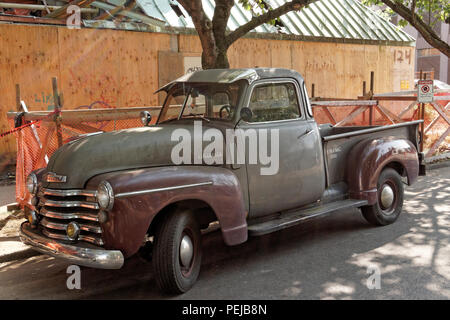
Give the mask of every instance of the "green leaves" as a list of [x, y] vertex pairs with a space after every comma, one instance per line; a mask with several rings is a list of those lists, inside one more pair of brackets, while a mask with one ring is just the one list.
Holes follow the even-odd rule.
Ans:
[[450, 23], [450, 0], [362, 0], [363, 4], [371, 6], [372, 5], [378, 5], [383, 10], [390, 12], [384, 8], [390, 7], [391, 11], [396, 13], [402, 18], [398, 23], [399, 26], [405, 26], [409, 23], [413, 25], [416, 29], [429, 44], [440, 51], [448, 57], [450, 57], [450, 47], [445, 39], [441, 39], [440, 37], [433, 27], [438, 22]]
[[408, 24], [408, 22], [406, 20], [402, 19], [400, 19], [397, 24], [398, 26], [402, 27], [402, 28], [407, 26]]
[[249, 0], [239, 0], [239, 2], [243, 7], [246, 10], [250, 11], [252, 9], [252, 5]]
[[239, 2], [243, 7], [245, 10], [252, 11], [253, 14], [259, 15], [263, 14], [270, 10], [272, 10], [271, 6], [264, 0], [239, 0]]
[[[239, 2], [243, 7], [246, 10], [251, 12], [253, 16], [258, 16], [263, 14], [269, 11], [273, 10], [269, 3], [264, 0], [239, 0]], [[273, 26], [274, 26], [278, 23], [282, 23], [281, 22], [280, 18], [276, 18], [266, 23]]]
[[258, 8], [263, 11], [262, 13], [266, 12], [269, 7], [267, 3], [263, 0], [239, 0], [239, 2], [244, 8], [245, 9], [249, 11], [252, 11], [252, 9], [256, 9]]
[[[435, 24], [439, 21], [445, 21], [450, 18], [450, 0], [415, 0], [415, 12], [419, 18], [423, 20], [423, 22], [431, 26]], [[391, 17], [397, 13], [389, 7], [384, 7], [386, 2], [391, 2], [395, 4], [401, 4], [411, 10], [413, 6], [414, 0], [389, 0], [385, 1], [381, 0], [362, 0], [362, 4], [369, 6], [376, 5], [381, 7], [381, 11], [389, 17]], [[408, 25], [408, 22], [403, 19], [399, 21], [398, 25], [402, 27]]]

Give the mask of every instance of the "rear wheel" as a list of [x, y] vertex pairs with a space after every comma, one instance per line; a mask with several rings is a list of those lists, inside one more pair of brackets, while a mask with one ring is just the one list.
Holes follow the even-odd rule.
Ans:
[[159, 288], [166, 293], [179, 294], [188, 291], [195, 283], [199, 274], [201, 263], [201, 235], [199, 226], [192, 212], [188, 210], [172, 213], [163, 219], [156, 231], [153, 249], [153, 265], [155, 272], [156, 281]]
[[404, 192], [403, 183], [399, 174], [393, 168], [386, 168], [380, 174], [377, 185], [377, 202], [373, 205], [369, 206], [365, 206], [361, 208], [363, 216], [369, 223], [380, 226], [390, 224], [396, 221], [401, 212], [403, 204]]

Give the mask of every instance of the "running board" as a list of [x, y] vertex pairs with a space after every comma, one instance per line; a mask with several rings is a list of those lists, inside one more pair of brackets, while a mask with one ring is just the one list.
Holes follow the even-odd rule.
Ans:
[[282, 214], [278, 217], [269, 221], [251, 225], [248, 226], [249, 236], [260, 236], [290, 227], [298, 224], [307, 220], [321, 216], [323, 216], [338, 210], [359, 207], [367, 205], [367, 200], [361, 200], [347, 199], [329, 203], [311, 208], [303, 209]]

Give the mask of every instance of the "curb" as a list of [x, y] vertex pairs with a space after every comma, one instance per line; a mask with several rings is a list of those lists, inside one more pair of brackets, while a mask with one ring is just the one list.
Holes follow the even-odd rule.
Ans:
[[[41, 253], [31, 248], [20, 248], [19, 250], [3, 254], [0, 254], [0, 263], [4, 263], [22, 259], [26, 259], [37, 255], [41, 255]], [[4, 222], [5, 224], [9, 220], [11, 216], [15, 214], [19, 209], [17, 203], [11, 203], [6, 205], [0, 206], [0, 223]], [[20, 243], [20, 241], [16, 241]]]
[[16, 211], [19, 210], [18, 204], [16, 203], [11, 203], [6, 205], [0, 206], [0, 221], [6, 219], [12, 214]]
[[17, 203], [9, 203], [11, 204], [7, 204], [6, 207], [7, 211], [13, 211], [20, 210], [19, 204]]
[[450, 167], [450, 160], [444, 160], [446, 161], [442, 161], [433, 163], [427, 163], [425, 164], [426, 168], [426, 170], [433, 170], [448, 167]]
[[41, 255], [41, 253], [37, 251], [30, 248], [25, 249], [1, 256], [0, 257], [0, 263], [10, 262], [15, 260], [26, 259], [34, 256]]

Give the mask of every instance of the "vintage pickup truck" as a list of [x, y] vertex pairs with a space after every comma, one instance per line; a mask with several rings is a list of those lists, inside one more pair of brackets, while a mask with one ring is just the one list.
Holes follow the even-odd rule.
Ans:
[[[120, 269], [125, 259], [137, 253], [142, 246], [150, 246], [156, 281], [161, 290], [173, 293], [183, 293], [193, 286], [199, 274], [202, 254], [201, 239], [202, 231], [212, 223], [219, 225], [225, 244], [232, 246], [244, 243], [249, 237], [271, 233], [338, 210], [358, 207], [369, 223], [382, 226], [393, 223], [402, 211], [404, 183], [411, 184], [425, 171], [418, 148], [419, 142], [418, 126], [421, 120], [385, 126], [335, 127], [329, 124], [317, 126], [303, 79], [295, 70], [257, 68], [253, 69], [207, 70], [187, 74], [157, 90], [168, 94], [155, 124], [149, 125], [152, 116], [146, 112], [142, 113], [143, 127], [83, 136], [62, 146], [52, 156], [47, 166], [30, 174], [26, 185], [33, 198], [25, 209], [26, 221], [21, 225], [20, 236], [22, 241], [40, 251], [71, 263], [95, 268]], [[214, 159], [224, 160], [230, 148], [237, 151], [239, 142], [245, 153], [240, 162], [233, 156], [222, 163], [202, 154], [203, 147], [213, 140], [204, 137], [210, 128], [215, 133], [244, 132], [243, 136], [235, 135], [231, 143], [223, 141], [227, 152], [212, 152]], [[257, 150], [251, 143], [252, 132], [272, 132], [270, 143], [273, 163], [249, 161]], [[173, 158], [182, 140], [176, 132], [201, 138], [200, 148], [194, 145], [192, 154], [188, 154], [189, 148], [183, 150], [183, 162]]]

